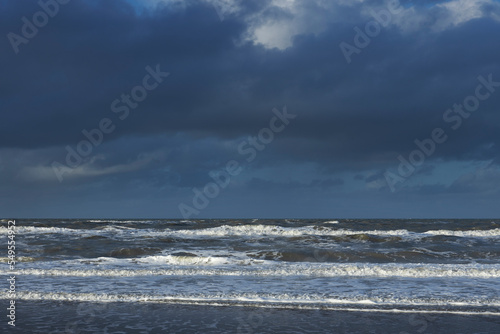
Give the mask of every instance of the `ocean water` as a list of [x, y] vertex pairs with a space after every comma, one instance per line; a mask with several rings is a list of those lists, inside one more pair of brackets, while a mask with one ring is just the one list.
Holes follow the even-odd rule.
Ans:
[[[8, 268], [7, 247], [1, 259], [1, 276], [16, 275], [17, 329], [39, 322], [31, 331], [64, 333], [91, 332], [122, 320], [123, 328], [105, 331], [120, 333], [179, 332], [276, 333], [288, 323], [307, 314], [298, 332], [330, 332], [335, 324], [336, 332], [397, 333], [447, 333], [453, 324], [462, 323], [453, 333], [500, 333], [500, 221], [490, 220], [217, 220], [33, 220], [16, 220], [16, 264], [13, 272]], [[123, 321], [140, 309], [146, 312], [141, 319], [152, 318], [137, 328]], [[8, 230], [3, 220], [0, 232], [6, 246]], [[389, 319], [397, 319], [405, 328], [395, 326], [388, 330]], [[363, 314], [356, 323], [344, 324], [353, 314]], [[152, 316], [157, 305], [164, 305], [162, 316]], [[0, 299], [8, 306], [9, 295], [2, 289]], [[64, 319], [48, 321], [52, 314], [65, 314]], [[98, 318], [113, 309], [113, 320]], [[234, 314], [222, 323], [216, 318]], [[39, 313], [26, 312], [32, 307]], [[176, 309], [176, 316], [167, 314]], [[294, 332], [289, 328], [282, 333]]]

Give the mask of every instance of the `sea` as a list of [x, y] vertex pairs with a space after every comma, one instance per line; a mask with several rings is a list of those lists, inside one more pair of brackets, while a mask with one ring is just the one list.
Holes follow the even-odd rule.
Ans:
[[[154, 219], [139, 220], [77, 219], [16, 219], [14, 228], [8, 228], [8, 220], [2, 220], [0, 230], [4, 251], [0, 254], [2, 282], [0, 332], [41, 333], [423, 333], [500, 333], [500, 220], [482, 219], [209, 219], [202, 220]], [[15, 265], [10, 268], [7, 247], [8, 240], [15, 240]], [[9, 323], [9, 304], [15, 300], [15, 326]], [[15, 277], [15, 292], [8, 284]]]

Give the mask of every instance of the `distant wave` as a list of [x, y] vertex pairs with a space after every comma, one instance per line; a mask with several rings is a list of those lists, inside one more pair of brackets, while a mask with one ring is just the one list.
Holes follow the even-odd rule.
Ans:
[[[500, 237], [500, 228], [481, 230], [429, 230], [425, 232], [413, 232], [406, 229], [388, 230], [365, 230], [361, 231], [346, 229], [336, 229], [325, 226], [306, 226], [293, 228], [271, 225], [224, 225], [218, 227], [191, 229], [139, 229], [122, 226], [104, 226], [92, 229], [76, 228], [20, 226], [16, 228], [16, 233], [27, 234], [58, 234], [81, 235], [100, 235], [104, 234], [108, 235], [125, 236], [171, 236], [181, 238], [196, 238], [236, 236], [243, 237], [297, 237], [310, 235], [311, 236], [337, 236], [360, 235], [393, 236], [412, 238], [419, 238], [431, 236], [445, 236], [464, 237], [487, 238], [495, 238]], [[7, 227], [0, 227], [0, 234], [4, 235], [8, 233]]]

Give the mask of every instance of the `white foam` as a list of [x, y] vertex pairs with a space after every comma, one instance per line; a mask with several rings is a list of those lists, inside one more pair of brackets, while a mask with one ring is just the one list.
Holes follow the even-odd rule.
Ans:
[[[15, 230], [17, 234], [28, 234], [32, 233], [41, 234], [75, 234], [98, 233], [98, 231], [91, 230], [87, 229], [74, 229], [55, 227], [45, 227], [23, 226], [16, 226]], [[8, 229], [2, 226], [0, 229], [0, 234], [8, 234]]]
[[123, 220], [103, 219], [94, 219], [92, 220], [84, 220], [81, 222], [85, 222], [104, 223], [142, 223], [140, 224], [147, 223], [153, 223], [158, 221], [152, 220]]
[[495, 228], [497, 229], [481, 230], [467, 230], [463, 231], [441, 230], [429, 230], [423, 234], [438, 235], [448, 236], [467, 237], [496, 237], [500, 236], [500, 228]]
[[211, 256], [207, 257], [195, 256], [187, 256], [165, 255], [156, 255], [152, 256], [148, 256], [137, 259], [137, 262], [141, 263], [156, 264], [163, 265], [161, 264], [176, 265], [219, 265], [228, 264], [230, 261], [230, 259], [225, 257], [215, 257]]
[[[145, 234], [154, 234], [154, 230], [150, 229], [145, 229], [141, 230], [129, 227], [117, 225], [115, 226], [107, 226], [100, 229], [89, 229], [75, 228], [53, 227], [46, 227], [24, 226], [17, 226], [15, 230], [16, 234], [54, 234], [63, 235], [86, 236], [107, 235], [111, 235], [114, 233], [119, 233], [119, 235], [123, 235], [125, 233], [141, 233], [141, 231], [145, 231]], [[0, 227], [0, 235], [4, 234], [8, 234], [8, 229], [4, 227]]]
[[[383, 300], [369, 299], [352, 300], [348, 299], [337, 299], [293, 298], [286, 294], [282, 295], [264, 296], [249, 294], [219, 297], [211, 296], [185, 296], [167, 295], [163, 296], [142, 294], [132, 294], [66, 293], [62, 292], [54, 293], [23, 291], [16, 294], [16, 300], [39, 300], [62, 301], [93, 302], [105, 303], [112, 302], [127, 302], [131, 303], [144, 302], [158, 302], [178, 304], [224, 306], [276, 307], [294, 309], [323, 309], [374, 312], [385, 312], [398, 313], [402, 312], [413, 313], [444, 313], [467, 314], [478, 314], [500, 316], [500, 312], [475, 310], [478, 306], [494, 308], [500, 307], [500, 303], [491, 303], [487, 305], [479, 305], [475, 303], [457, 303], [452, 300], [436, 300], [432, 302], [423, 302], [417, 299], [394, 300], [388, 299]], [[472, 308], [468, 311], [452, 309], [458, 306]], [[0, 299], [7, 298], [6, 293], [0, 292]], [[443, 307], [451, 307], [451, 309], [443, 309]], [[417, 306], [421, 309], [411, 309]]]
[[[109, 276], [113, 277], [148, 276], [179, 276], [194, 275], [217, 276], [274, 276], [285, 277], [289, 276], [306, 277], [380, 277], [434, 278], [459, 277], [485, 279], [500, 278], [500, 264], [400, 264], [336, 263], [332, 264], [322, 263], [283, 263], [277, 264], [273, 261], [256, 261], [254, 265], [248, 266], [249, 262], [242, 262], [238, 266], [238, 261], [234, 261], [234, 265], [228, 266], [223, 264], [230, 261], [228, 258], [219, 258], [205, 257], [189, 259], [185, 259], [181, 257], [164, 256], [158, 257], [145, 257], [140, 263], [137, 259], [98, 258], [93, 260], [65, 261], [58, 262], [61, 268], [55, 269], [57, 262], [49, 262], [52, 269], [44, 268], [15, 269], [14, 274], [21, 275], [62, 276]], [[99, 269], [90, 269], [78, 267], [78, 263], [90, 263], [94, 262], [99, 265]], [[3, 275], [8, 273], [4, 270], [0, 270]], [[135, 268], [132, 263], [137, 263]]]
[[[33, 257], [23, 256], [16, 256], [15, 261], [18, 262], [33, 262], [37, 260], [37, 259]], [[0, 263], [7, 263], [12, 260], [11, 258], [7, 257], [0, 257]]]
[[[468, 237], [495, 238], [500, 237], [500, 228], [485, 230], [468, 230], [464, 231], [442, 230], [431, 230], [421, 233], [409, 231], [405, 229], [391, 230], [365, 230], [359, 231], [347, 229], [334, 229], [322, 226], [285, 227], [273, 225], [260, 225], [224, 225], [217, 227], [198, 229], [185, 229], [181, 230], [173, 229], [137, 229], [128, 227], [116, 226], [108, 226], [102, 229], [76, 229], [56, 227], [44, 227], [20, 226], [16, 228], [16, 232], [22, 234], [59, 234], [82, 235], [100, 235], [104, 234], [116, 237], [125, 236], [170, 236], [182, 238], [233, 237], [231, 236], [246, 237], [282, 237], [317, 236], [343, 236], [364, 234], [382, 236], [395, 236], [413, 238], [418, 238], [441, 235], [445, 236]], [[0, 234], [7, 234], [9, 230], [5, 227], [0, 227]]]
[[236, 226], [224, 225], [223, 226], [205, 229], [189, 230], [172, 231], [173, 234], [179, 237], [187, 236], [190, 237], [223, 237], [232, 236], [253, 237], [260, 236], [295, 237], [308, 235], [331, 236], [341, 236], [365, 234], [383, 236], [390, 236], [413, 237], [418, 238], [430, 235], [444, 235], [470, 237], [500, 237], [500, 229], [464, 231], [438, 230], [431, 230], [424, 233], [411, 232], [405, 229], [391, 230], [364, 230], [360, 231], [345, 229], [332, 229], [324, 227], [312, 226], [308, 226], [293, 228], [270, 225], [240, 225]]

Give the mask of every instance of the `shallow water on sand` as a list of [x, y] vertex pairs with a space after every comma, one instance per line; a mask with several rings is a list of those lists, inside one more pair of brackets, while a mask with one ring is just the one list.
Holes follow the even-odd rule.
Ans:
[[[310, 310], [217, 306], [181, 305], [158, 303], [87, 303], [44, 301], [20, 301], [18, 309], [18, 322], [16, 328], [8, 328], [8, 332], [17, 333], [159, 333], [236, 333], [240, 334], [261, 333], [287, 334], [292, 333], [395, 333], [399, 334], [438, 333], [500, 333], [500, 317], [484, 315], [437, 314], [427, 313], [393, 313], [348, 311]], [[6, 323], [1, 323], [0, 328], [2, 333], [7, 332]]]

